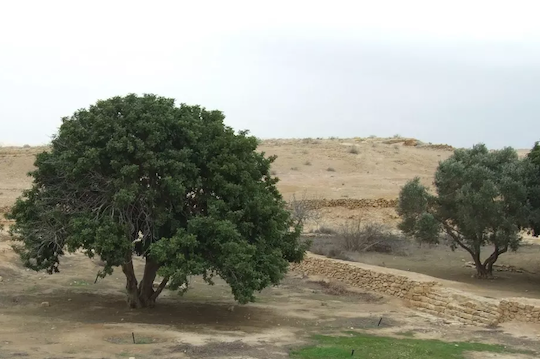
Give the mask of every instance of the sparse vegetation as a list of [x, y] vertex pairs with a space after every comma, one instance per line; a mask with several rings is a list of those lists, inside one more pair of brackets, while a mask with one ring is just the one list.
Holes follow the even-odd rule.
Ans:
[[334, 247], [333, 247], [324, 252], [319, 254], [325, 255], [330, 258], [338, 259], [342, 260], [351, 261], [350, 257], [346, 255], [342, 249]]
[[330, 230], [329, 233], [320, 233], [332, 235], [332, 239], [328, 240], [321, 238], [314, 238], [311, 244], [310, 251], [314, 253], [326, 256], [332, 258], [336, 258], [346, 260], [351, 260], [347, 253], [356, 252], [360, 253], [367, 252], [374, 252], [398, 255], [407, 255], [407, 249], [410, 245], [409, 241], [399, 234], [393, 233], [387, 226], [373, 222], [368, 222], [364, 223], [359, 220], [353, 220], [347, 222], [336, 230]]
[[312, 206], [309, 199], [307, 198], [307, 194], [304, 192], [300, 198], [296, 198], [298, 197], [294, 193], [288, 203], [288, 207], [292, 220], [300, 226], [303, 227], [307, 222], [311, 222], [318, 223], [321, 217], [320, 211]]
[[292, 171], [298, 171], [299, 169], [300, 168], [295, 166], [290, 168]]
[[312, 230], [312, 233], [321, 234], [337, 234], [337, 232], [335, 229], [325, 226], [321, 226], [316, 229]]
[[354, 221], [350, 221], [345, 224], [339, 229], [338, 234], [339, 238], [344, 249], [348, 251], [361, 252], [368, 252], [391, 253], [396, 252], [397, 247], [401, 247], [404, 240], [402, 237], [391, 232], [388, 227], [380, 223], [370, 222], [364, 223], [359, 220]]
[[327, 170], [329, 172], [335, 172], [336, 170], [332, 167], [328, 167]]
[[313, 164], [308, 160], [304, 162], [304, 165], [309, 166], [310, 166]]

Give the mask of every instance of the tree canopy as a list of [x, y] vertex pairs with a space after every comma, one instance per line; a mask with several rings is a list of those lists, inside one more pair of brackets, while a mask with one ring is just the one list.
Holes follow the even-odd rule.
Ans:
[[531, 215], [530, 226], [532, 230], [533, 235], [537, 237], [540, 235], [540, 142], [536, 142], [535, 144], [527, 156], [528, 160], [536, 167], [536, 172], [532, 175], [528, 184], [529, 190], [529, 200], [533, 210]]
[[[398, 205], [398, 212], [402, 219], [400, 229], [422, 242], [437, 243], [441, 240], [441, 234], [445, 234], [453, 249], [460, 247], [468, 252], [474, 260], [479, 278], [491, 276], [494, 264], [500, 255], [510, 250], [516, 250], [521, 243], [520, 231], [529, 226], [531, 206], [528, 200], [529, 190], [527, 183], [534, 173], [534, 168], [529, 161], [520, 160], [515, 150], [508, 148], [490, 152], [484, 145], [480, 144], [470, 149], [459, 149], [448, 159], [440, 163], [436, 171], [434, 183], [436, 193], [432, 193], [416, 178], [406, 184], [401, 190]], [[486, 258], [481, 260], [481, 251], [483, 246], [492, 246], [492, 253]]]
[[[100, 101], [65, 118], [48, 151], [36, 155], [33, 186], [18, 199], [8, 216], [16, 222], [11, 230], [15, 240], [21, 242], [16, 248], [26, 266], [35, 270], [58, 271], [61, 255], [81, 249], [89, 258], [98, 255], [105, 263], [105, 269], [98, 274], [103, 278], [119, 265], [126, 276], [127, 301], [131, 307], [152, 306], [166, 284], [172, 289], [187, 287], [191, 275], [201, 275], [210, 285], [215, 275], [224, 279], [230, 286], [236, 300], [242, 303], [254, 300], [254, 292], [278, 283], [285, 275], [290, 261], [301, 261], [307, 246], [300, 241], [301, 226], [292, 220], [284, 202], [276, 187], [278, 179], [270, 175], [270, 165], [276, 159], [257, 152], [257, 140], [245, 131], [237, 133], [223, 124], [224, 116], [220, 111], [209, 111], [198, 106], [176, 105], [174, 99], [149, 95], [139, 96], [132, 94]], [[144, 275], [139, 284], [135, 275], [132, 259], [135, 254], [145, 259]], [[157, 290], [152, 287], [158, 273], [164, 278]]]

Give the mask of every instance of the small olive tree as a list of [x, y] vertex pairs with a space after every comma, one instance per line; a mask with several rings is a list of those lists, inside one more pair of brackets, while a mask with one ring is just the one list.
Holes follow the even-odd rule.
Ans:
[[[421, 184], [418, 177], [406, 184], [401, 190], [397, 210], [402, 219], [399, 227], [405, 233], [423, 242], [438, 243], [442, 233], [446, 234], [450, 241], [453, 250], [460, 247], [468, 252], [474, 261], [479, 279], [492, 276], [494, 264], [501, 255], [509, 250], [516, 250], [521, 243], [520, 231], [529, 225], [531, 207], [528, 198], [527, 178], [531, 177], [533, 169], [529, 161], [520, 160], [515, 150], [508, 148], [490, 152], [484, 145], [480, 144], [470, 149], [459, 149], [448, 159], [440, 163], [435, 174], [435, 194], [429, 192], [427, 188]], [[481, 260], [481, 249], [487, 246], [492, 248], [490, 255]]]
[[[186, 288], [191, 275], [201, 275], [210, 285], [215, 274], [224, 279], [230, 286], [236, 300], [242, 303], [254, 300], [254, 292], [278, 283], [286, 273], [289, 261], [301, 261], [307, 246], [300, 241], [301, 226], [291, 218], [284, 201], [276, 188], [277, 179], [270, 175], [270, 167], [275, 158], [257, 152], [257, 140], [243, 132], [237, 133], [223, 124], [224, 116], [220, 111], [209, 111], [197, 106], [175, 105], [175, 100], [151, 95], [130, 95], [100, 101], [65, 118], [49, 150], [36, 156], [33, 184], [18, 200], [7, 217], [16, 221], [11, 232], [20, 244], [17, 249], [25, 265], [35, 270], [46, 270], [51, 274], [58, 271], [61, 255], [81, 249], [89, 257], [99, 255], [106, 265], [100, 276], [110, 275], [115, 267], [120, 267], [126, 278], [127, 303], [134, 308], [152, 306], [167, 283], [171, 289]], [[135, 255], [142, 257], [145, 263], [143, 276], [137, 281], [132, 259]], [[158, 273], [164, 278], [157, 290], [152, 287]]]

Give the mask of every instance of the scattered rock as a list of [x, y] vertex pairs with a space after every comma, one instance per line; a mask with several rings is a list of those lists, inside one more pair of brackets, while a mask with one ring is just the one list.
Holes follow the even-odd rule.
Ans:
[[45, 301], [46, 302], [42, 302], [40, 306], [43, 307], [50, 307], [50, 303]]
[[[504, 272], [524, 273], [526, 272], [531, 274], [535, 274], [534, 272], [530, 272], [522, 268], [520, 268], [510, 265], [499, 264], [495, 264], [494, 263], [493, 268], [495, 271]], [[466, 262], [463, 267], [476, 268], [474, 262]]]
[[3, 280], [3, 277], [1, 275], [0, 277], [0, 282], [4, 281]]
[[228, 309], [228, 311], [233, 312], [235, 308], [234, 304], [232, 307], [231, 305]]

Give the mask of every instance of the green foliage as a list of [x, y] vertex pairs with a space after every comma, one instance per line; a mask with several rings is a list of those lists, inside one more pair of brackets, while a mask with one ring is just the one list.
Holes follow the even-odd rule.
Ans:
[[318, 344], [295, 350], [291, 354], [292, 358], [306, 359], [327, 358], [337, 359], [342, 358], [351, 358], [352, 350], [356, 350], [353, 357], [379, 359], [393, 358], [412, 359], [464, 359], [467, 353], [474, 352], [515, 353], [520, 351], [510, 350], [501, 345], [495, 345], [467, 342], [446, 342], [435, 340], [402, 339], [354, 333], [349, 336], [328, 336], [318, 335], [314, 338]]
[[534, 146], [529, 153], [527, 157], [531, 164], [536, 167], [536, 171], [533, 172], [533, 174], [529, 179], [528, 185], [529, 187], [529, 200], [533, 210], [530, 221], [530, 227], [532, 230], [534, 235], [536, 236], [540, 235], [540, 142], [536, 142]]
[[101, 276], [112, 273], [113, 268], [130, 262], [133, 254], [145, 257], [158, 265], [160, 274], [168, 278], [171, 289], [186, 285], [190, 275], [202, 275], [210, 282], [213, 275], [219, 275], [229, 283], [236, 299], [243, 303], [253, 300], [253, 293], [281, 281], [290, 261], [301, 261], [306, 247], [299, 240], [301, 227], [292, 220], [283, 200], [276, 187], [277, 178], [270, 176], [270, 167], [275, 158], [256, 152], [258, 141], [245, 131], [237, 133], [223, 124], [224, 116], [220, 111], [209, 111], [197, 106], [175, 105], [174, 100], [153, 95], [131, 96], [110, 98], [64, 118], [50, 150], [36, 156], [33, 186], [19, 198], [8, 217], [17, 221], [11, 232], [21, 244], [16, 248], [25, 264], [35, 270], [58, 271], [59, 259], [64, 253], [82, 249], [88, 257], [98, 254], [106, 264]]
[[[469, 252], [475, 261], [480, 275], [491, 274], [492, 266], [500, 255], [509, 249], [516, 250], [520, 243], [519, 230], [527, 227], [531, 212], [531, 207], [528, 201], [529, 188], [525, 179], [530, 178], [535, 168], [527, 161], [520, 160], [515, 150], [508, 148], [491, 152], [483, 145], [477, 145], [470, 149], [456, 150], [452, 156], [439, 164], [434, 181], [436, 194], [429, 193], [427, 188], [421, 184], [418, 178], [407, 183], [401, 190], [398, 205], [398, 213], [401, 217], [400, 230], [422, 242], [438, 243], [442, 233], [446, 233], [451, 240], [453, 248], [461, 247]], [[480, 263], [480, 249], [488, 244], [494, 247], [494, 252], [484, 263]], [[488, 273], [481, 273], [483, 269]]]
[[532, 162], [539, 166], [540, 166], [540, 142], [538, 141], [537, 141], [527, 156]]

